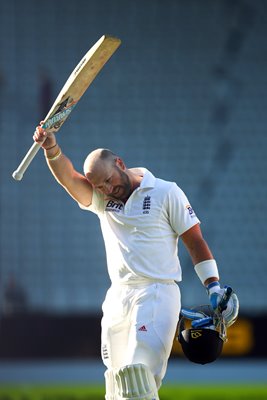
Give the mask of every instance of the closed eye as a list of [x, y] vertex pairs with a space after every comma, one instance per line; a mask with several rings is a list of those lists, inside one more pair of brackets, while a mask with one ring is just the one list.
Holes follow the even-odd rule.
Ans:
[[[93, 187], [97, 190], [102, 190], [103, 189], [103, 185], [97, 185], [99, 186], [95, 186]], [[112, 179], [112, 176], [108, 178], [103, 182], [106, 183], [110, 183]]]

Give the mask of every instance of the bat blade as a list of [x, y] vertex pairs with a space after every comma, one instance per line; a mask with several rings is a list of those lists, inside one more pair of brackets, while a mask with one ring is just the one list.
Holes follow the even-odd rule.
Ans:
[[[111, 36], [103, 35], [90, 49], [84, 56], [75, 68], [67, 80], [57, 97], [54, 103], [45, 118], [42, 127], [49, 133], [55, 133], [59, 130], [70, 114], [82, 96], [94, 80], [103, 67], [121, 44], [121, 40]], [[34, 142], [18, 167], [13, 173], [12, 175], [15, 180], [21, 180], [26, 170], [41, 147], [41, 144]]]

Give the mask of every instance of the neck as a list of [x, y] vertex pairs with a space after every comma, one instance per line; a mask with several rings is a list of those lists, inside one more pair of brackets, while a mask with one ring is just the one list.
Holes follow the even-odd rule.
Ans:
[[135, 172], [128, 170], [127, 169], [127, 173], [129, 177], [131, 184], [132, 188], [132, 192], [138, 187], [139, 187], [141, 182], [143, 178], [143, 175], [140, 173]]

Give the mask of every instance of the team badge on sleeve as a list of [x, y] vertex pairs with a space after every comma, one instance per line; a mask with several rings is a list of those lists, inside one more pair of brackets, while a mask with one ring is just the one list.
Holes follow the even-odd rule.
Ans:
[[195, 217], [195, 213], [192, 207], [190, 206], [192, 205], [187, 205], [186, 208], [187, 209], [189, 214], [191, 217]]

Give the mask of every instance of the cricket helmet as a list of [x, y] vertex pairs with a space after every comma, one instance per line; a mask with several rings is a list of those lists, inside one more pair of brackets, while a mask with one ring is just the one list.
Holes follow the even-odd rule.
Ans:
[[192, 326], [188, 327], [189, 320], [191, 324], [193, 320], [181, 315], [178, 325], [178, 339], [182, 347], [184, 355], [192, 362], [202, 364], [210, 363], [216, 360], [221, 354], [225, 340], [226, 342], [226, 329], [223, 321], [221, 321], [215, 325], [213, 322], [215, 317], [213, 310], [208, 304], [204, 306], [200, 306], [192, 309], [192, 311], [203, 315], [203, 318], [211, 317], [211, 323], [205, 327], [193, 328]]

